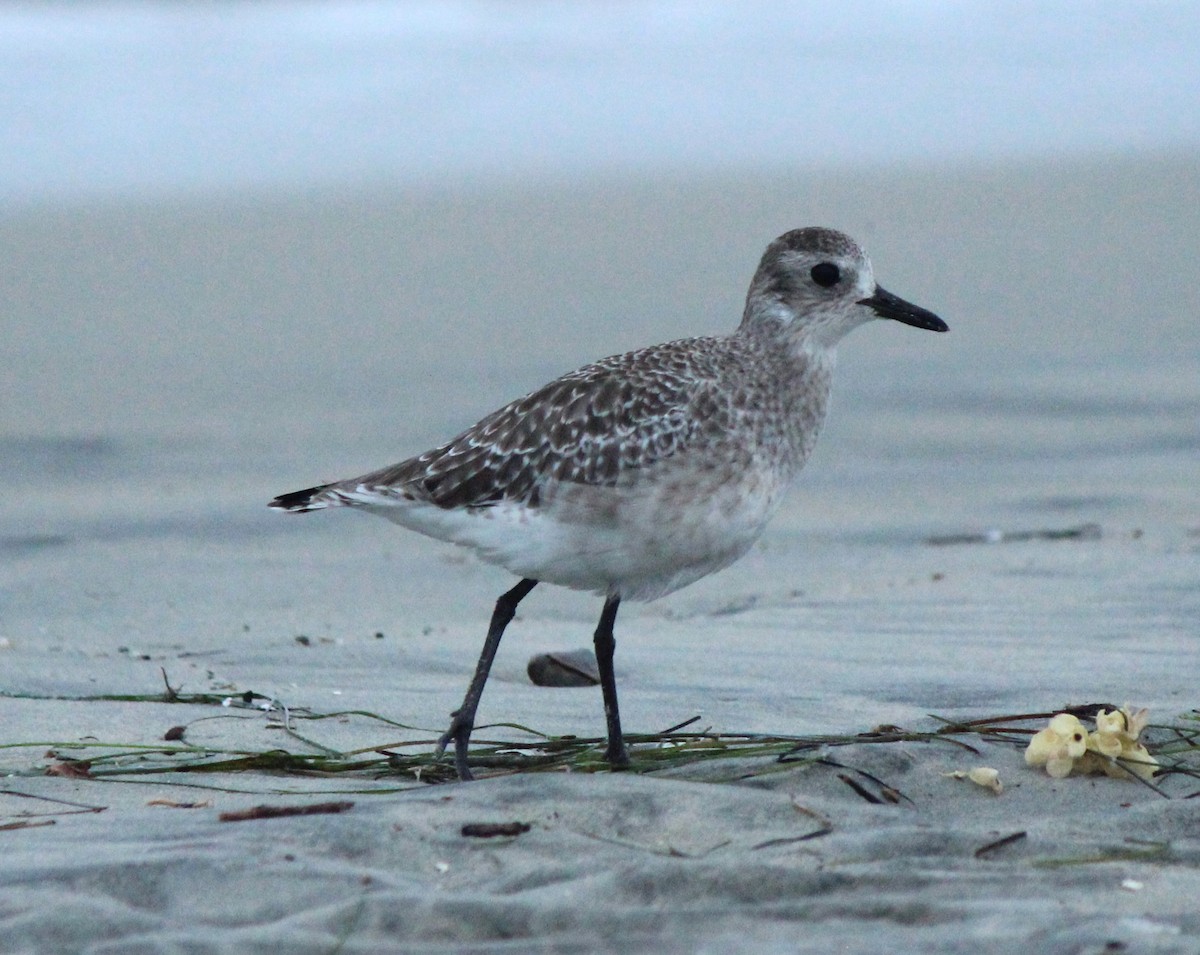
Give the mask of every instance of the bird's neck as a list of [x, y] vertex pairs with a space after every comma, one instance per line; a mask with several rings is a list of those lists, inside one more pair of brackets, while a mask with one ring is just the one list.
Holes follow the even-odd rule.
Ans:
[[751, 343], [753, 347], [774, 358], [796, 365], [802, 375], [819, 368], [831, 371], [836, 361], [836, 347], [846, 332], [835, 323], [797, 323], [793, 310], [781, 303], [775, 302], [752, 309], [750, 304], [734, 336]]
[[777, 409], [778, 421], [787, 451], [784, 456], [788, 470], [797, 470], [803, 465], [813, 448], [825, 417], [836, 358], [836, 347], [817, 336], [805, 334], [789, 334], [790, 329], [778, 325], [744, 324], [735, 333], [756, 355], [754, 363], [766, 404]]

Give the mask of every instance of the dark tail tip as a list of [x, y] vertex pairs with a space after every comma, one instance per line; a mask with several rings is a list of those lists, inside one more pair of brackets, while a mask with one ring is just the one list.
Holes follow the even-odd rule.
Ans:
[[328, 506], [323, 502], [313, 504], [312, 499], [331, 485], [326, 484], [284, 494], [278, 496], [269, 503], [269, 508], [290, 512], [302, 512]]

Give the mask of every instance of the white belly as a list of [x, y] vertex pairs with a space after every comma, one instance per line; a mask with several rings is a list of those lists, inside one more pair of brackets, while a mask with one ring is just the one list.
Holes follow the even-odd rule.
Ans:
[[734, 562], [753, 545], [776, 509], [791, 477], [772, 468], [747, 468], [735, 474], [728, 466], [703, 469], [679, 459], [628, 486], [606, 487], [562, 483], [547, 490], [536, 509], [510, 502], [472, 510], [448, 510], [425, 504], [368, 508], [373, 512], [432, 537], [471, 547], [483, 558], [519, 576], [633, 600], [650, 600], [674, 591]]

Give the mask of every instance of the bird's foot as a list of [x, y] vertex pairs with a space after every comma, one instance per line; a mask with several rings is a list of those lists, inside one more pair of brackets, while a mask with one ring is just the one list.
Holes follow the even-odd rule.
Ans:
[[609, 763], [613, 770], [620, 770], [628, 768], [631, 764], [631, 761], [623, 739], [619, 738], [614, 741], [610, 740], [605, 752], [604, 757], [605, 761]]
[[469, 781], [474, 779], [467, 762], [468, 745], [473, 726], [473, 714], [464, 714], [462, 710], [453, 712], [449, 729], [439, 738], [435, 753], [435, 758], [441, 758], [451, 741], [454, 741], [454, 756], [456, 770], [461, 781]]

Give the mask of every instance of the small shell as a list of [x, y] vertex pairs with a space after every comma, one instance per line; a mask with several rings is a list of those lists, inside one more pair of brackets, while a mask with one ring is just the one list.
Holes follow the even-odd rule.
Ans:
[[1003, 792], [1003, 785], [1000, 780], [998, 770], [990, 767], [977, 767], [967, 772], [967, 778], [975, 784], [989, 789], [997, 794]]
[[959, 770], [942, 774], [948, 777], [958, 779], [966, 779], [997, 794], [1003, 793], [1003, 785], [1000, 780], [998, 770], [990, 767], [977, 767], [967, 771]]
[[527, 672], [530, 679], [535, 685], [551, 687], [580, 687], [595, 686], [600, 682], [598, 670], [593, 650], [584, 648], [575, 650], [544, 653], [532, 657], [527, 664]]

